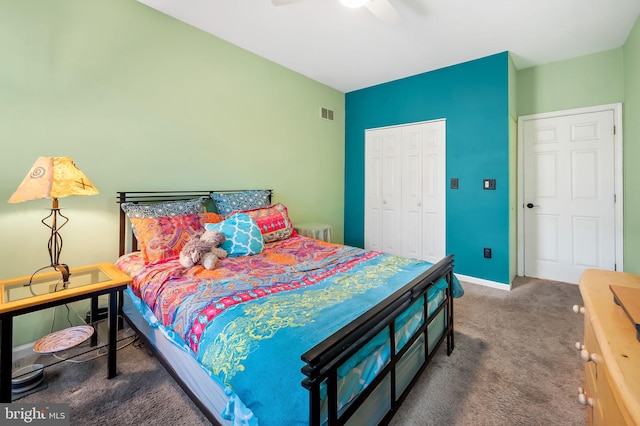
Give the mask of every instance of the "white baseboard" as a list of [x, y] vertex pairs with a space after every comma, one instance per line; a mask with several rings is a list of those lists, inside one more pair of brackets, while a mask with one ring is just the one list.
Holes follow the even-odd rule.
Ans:
[[485, 286], [502, 290], [510, 291], [512, 287], [511, 283], [507, 284], [483, 279], [470, 276], [463, 275], [461, 274], [455, 273], [459, 280], [461, 281]]

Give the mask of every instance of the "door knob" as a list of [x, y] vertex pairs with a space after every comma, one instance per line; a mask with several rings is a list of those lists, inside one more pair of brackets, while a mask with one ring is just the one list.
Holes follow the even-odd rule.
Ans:
[[531, 208], [536, 207], [538, 206], [536, 205], [532, 204], [534, 203], [529, 203], [525, 206], [527, 207], [531, 209]]

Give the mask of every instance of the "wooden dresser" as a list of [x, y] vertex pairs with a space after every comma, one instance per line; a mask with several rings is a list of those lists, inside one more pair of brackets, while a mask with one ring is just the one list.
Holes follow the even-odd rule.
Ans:
[[584, 386], [579, 389], [579, 401], [587, 407], [587, 421], [589, 425], [640, 425], [640, 342], [637, 338], [636, 329], [623, 309], [615, 303], [609, 285], [637, 288], [640, 295], [640, 275], [592, 269], [585, 271], [580, 280], [580, 289], [584, 303], [584, 308], [573, 307], [577, 311], [584, 312], [584, 344], [577, 343], [581, 358], [585, 361]]

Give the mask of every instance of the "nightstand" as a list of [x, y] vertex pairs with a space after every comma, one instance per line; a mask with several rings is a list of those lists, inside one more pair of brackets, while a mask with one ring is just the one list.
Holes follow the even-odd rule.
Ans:
[[10, 403], [12, 399], [11, 387], [12, 365], [13, 320], [16, 316], [49, 308], [84, 299], [91, 299], [91, 316], [92, 322], [97, 319], [98, 297], [102, 295], [108, 295], [108, 378], [116, 377], [116, 358], [117, 320], [118, 312], [121, 307], [123, 292], [131, 282], [131, 278], [111, 263], [101, 263], [71, 269], [70, 281], [66, 288], [61, 288], [61, 272], [54, 271], [23, 277], [0, 281], [0, 319], [1, 323], [0, 362], [0, 403]]
[[303, 223], [294, 225], [294, 229], [295, 229], [297, 233], [303, 236], [312, 238], [328, 242], [331, 242], [332, 238], [332, 228], [330, 225], [322, 223]]

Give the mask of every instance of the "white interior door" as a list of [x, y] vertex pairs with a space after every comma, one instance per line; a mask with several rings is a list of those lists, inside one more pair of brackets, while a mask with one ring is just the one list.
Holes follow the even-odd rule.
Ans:
[[523, 202], [524, 238], [524, 275], [572, 283], [577, 283], [584, 270], [590, 268], [614, 270], [616, 261], [614, 114], [612, 110], [599, 111], [528, 120], [523, 122], [524, 190], [521, 198]]

